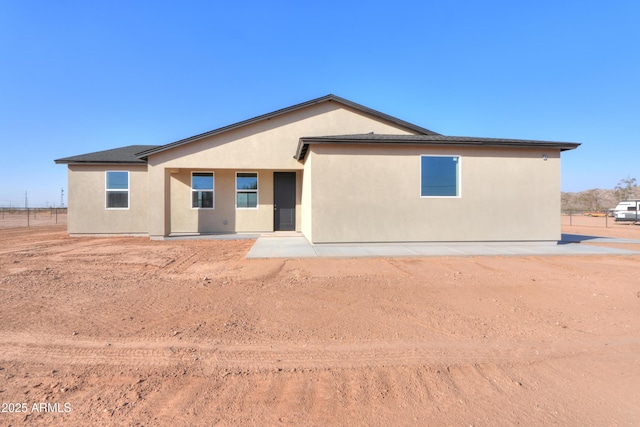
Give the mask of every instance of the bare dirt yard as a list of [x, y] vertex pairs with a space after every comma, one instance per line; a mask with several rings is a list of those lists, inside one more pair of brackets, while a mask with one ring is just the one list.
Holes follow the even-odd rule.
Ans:
[[[639, 425], [640, 413], [640, 256], [466, 257], [246, 260], [252, 241], [151, 241], [146, 238], [69, 238], [63, 225], [0, 230], [0, 402], [0, 425], [148, 426], [241, 425], [385, 425], [404, 426], [427, 425], [573, 425], [624, 426]], [[605, 227], [588, 223], [563, 226], [564, 233], [614, 236], [640, 239], [640, 227], [628, 225]]]
[[47, 225], [49, 226], [54, 225], [66, 224], [67, 216], [67, 212], [66, 208], [56, 208], [23, 210], [4, 208], [0, 208], [0, 229], [22, 227], [29, 227]]

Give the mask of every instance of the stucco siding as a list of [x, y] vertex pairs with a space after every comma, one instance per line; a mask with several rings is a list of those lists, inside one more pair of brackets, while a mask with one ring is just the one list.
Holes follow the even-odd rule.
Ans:
[[[220, 193], [216, 195], [216, 209], [211, 212], [199, 212], [184, 211], [176, 206], [190, 206], [184, 195], [173, 193], [183, 188], [174, 180], [184, 183], [183, 171], [199, 170], [256, 171], [297, 171], [296, 196], [297, 200], [296, 229], [300, 230], [305, 221], [301, 207], [303, 164], [293, 158], [300, 137], [373, 132], [377, 133], [412, 134], [416, 132], [336, 103], [325, 102], [183, 145], [150, 155], [148, 160], [150, 191], [149, 229], [152, 236], [162, 236], [178, 232], [273, 231], [273, 194], [272, 173], [261, 178], [260, 203], [259, 212], [236, 212], [233, 185], [223, 173], [220, 177]], [[178, 176], [171, 175], [171, 170], [179, 170]], [[216, 175], [216, 188], [219, 179]], [[231, 184], [231, 193], [227, 190]]]
[[[466, 147], [412, 147], [315, 145], [310, 148], [313, 167], [309, 172], [313, 187], [310, 204], [312, 208], [311, 240], [316, 243], [327, 242], [441, 241], [537, 241], [558, 240], [560, 236], [560, 150], [474, 148]], [[421, 155], [460, 155], [460, 197], [446, 198], [425, 198], [420, 195]], [[543, 160], [542, 154], [547, 154], [548, 160]]]
[[153, 238], [160, 238], [169, 234], [171, 223], [170, 210], [171, 212], [170, 197], [170, 170], [160, 166], [156, 166], [150, 159], [148, 165], [148, 175], [149, 207], [147, 221], [148, 219], [149, 235]]
[[299, 170], [304, 167], [293, 158], [300, 138], [304, 136], [316, 136], [373, 132], [377, 133], [408, 134], [416, 133], [390, 123], [382, 122], [377, 118], [372, 118], [360, 112], [335, 103], [327, 102], [263, 121], [169, 149], [150, 156], [155, 164], [173, 168], [199, 168], [246, 169]]
[[[59, 159], [55, 163], [69, 164], [69, 233], [74, 234], [148, 234], [152, 239], [177, 234], [208, 233], [252, 233], [293, 229], [291, 174], [278, 175], [277, 187], [283, 194], [274, 194], [274, 172], [294, 172], [296, 176], [295, 207], [295, 228], [313, 242], [459, 241], [552, 241], [560, 238], [560, 151], [575, 148], [580, 144], [495, 138], [454, 137], [441, 135], [332, 95], [320, 98], [161, 146], [134, 145]], [[122, 191], [117, 189], [125, 181], [122, 174], [109, 175], [112, 185], [108, 196], [111, 206], [121, 204], [122, 208], [105, 207], [105, 170], [129, 170], [129, 204], [125, 207]], [[243, 175], [239, 182], [245, 187], [238, 197], [236, 185], [237, 172], [258, 173], [257, 207], [235, 206], [239, 196], [243, 206], [255, 205], [253, 175]], [[192, 188], [192, 172], [212, 172], [214, 177], [213, 202], [211, 207], [210, 176], [200, 174], [195, 180], [203, 187], [196, 195]], [[456, 156], [452, 159], [420, 158], [425, 155]], [[194, 193], [199, 201], [201, 208], [191, 206]], [[274, 199], [278, 209], [274, 216]], [[428, 172], [422, 176], [423, 165]]]
[[[86, 234], [147, 234], [148, 191], [147, 169], [146, 165], [139, 166], [135, 165], [69, 165], [68, 172], [69, 199], [68, 204], [68, 231], [71, 235]], [[129, 207], [125, 209], [106, 209], [106, 171], [129, 171]]]
[[301, 226], [300, 228], [303, 235], [310, 241], [312, 237], [312, 215], [313, 211], [312, 204], [312, 165], [314, 156], [313, 152], [309, 152], [304, 164], [304, 168], [302, 180], [301, 191]]
[[[170, 233], [180, 234], [201, 233], [235, 233], [268, 232], [273, 231], [274, 212], [273, 207], [273, 170], [244, 170], [210, 169], [200, 168], [196, 169], [172, 169], [170, 176]], [[214, 209], [204, 209], [192, 208], [192, 198], [191, 177], [193, 172], [212, 172], [214, 177]], [[236, 208], [236, 172], [254, 172], [258, 174], [258, 208]], [[297, 214], [301, 214], [300, 197], [298, 194], [296, 206]], [[301, 188], [301, 173], [298, 173], [297, 189]]]

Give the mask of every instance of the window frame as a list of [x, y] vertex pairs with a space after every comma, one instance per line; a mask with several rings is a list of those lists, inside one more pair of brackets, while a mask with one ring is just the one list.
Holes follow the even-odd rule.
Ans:
[[[105, 210], [129, 210], [131, 205], [130, 198], [130, 189], [131, 185], [130, 180], [130, 170], [106, 170], [105, 173], [105, 206]], [[109, 181], [108, 177], [109, 173], [126, 173], [127, 177], [127, 189], [109, 189], [108, 186]], [[108, 203], [108, 192], [127, 192], [127, 207], [110, 207]]]
[[[190, 189], [190, 193], [189, 202], [191, 209], [196, 210], [215, 210], [215, 171], [191, 171]], [[210, 174], [212, 178], [212, 189], [193, 189], [193, 178], [194, 174]], [[197, 192], [212, 192], [212, 206], [210, 207], [193, 206], [193, 195], [194, 191]]]
[[[255, 210], [259, 208], [259, 173], [256, 171], [236, 171], [235, 178], [235, 208], [243, 210], [251, 210], [251, 209]], [[251, 189], [247, 190], [248, 189], [238, 189], [238, 174], [256, 174], [256, 190]], [[256, 207], [246, 207], [238, 206], [238, 192], [250, 193], [255, 192], [256, 196]]]
[[[420, 198], [443, 199], [454, 199], [462, 197], [462, 156], [459, 154], [420, 154], [420, 171], [419, 190]], [[422, 192], [423, 168], [422, 161], [423, 157], [438, 157], [457, 158], [456, 195], [423, 195]]]

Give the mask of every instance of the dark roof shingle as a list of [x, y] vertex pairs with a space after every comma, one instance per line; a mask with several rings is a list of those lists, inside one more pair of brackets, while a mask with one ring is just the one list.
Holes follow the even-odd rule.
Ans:
[[471, 146], [515, 147], [519, 148], [534, 147], [544, 147], [560, 149], [562, 151], [578, 148], [579, 143], [496, 138], [445, 136], [421, 127], [333, 95], [328, 95], [323, 97], [315, 99], [207, 132], [164, 145], [132, 145], [125, 147], [74, 156], [55, 160], [59, 164], [145, 164], [149, 155], [153, 154], [254, 123], [324, 102], [335, 102], [398, 125], [417, 134], [413, 135], [365, 134], [317, 136], [305, 137], [300, 138], [294, 158], [301, 161], [305, 158], [308, 148], [310, 144], [377, 144]]
[[429, 145], [468, 146], [506, 146], [524, 148], [541, 147], [556, 148], [562, 151], [574, 149], [580, 145], [579, 143], [514, 139], [433, 135], [400, 135], [378, 134], [370, 133], [368, 134], [338, 135], [325, 136], [305, 137], [300, 138], [297, 150], [294, 157], [298, 160], [304, 160], [309, 144], [374, 144]]
[[60, 164], [145, 164], [148, 163], [137, 156], [138, 153], [151, 149], [159, 147], [158, 145], [130, 145], [130, 146], [95, 152], [74, 156], [59, 159], [55, 160], [55, 163]]
[[141, 158], [145, 158], [149, 155], [189, 143], [198, 140], [215, 135], [261, 121], [270, 119], [283, 114], [294, 111], [324, 102], [332, 101], [341, 104], [390, 122], [423, 135], [440, 135], [435, 132], [386, 114], [337, 96], [332, 94], [328, 95], [282, 109], [246, 120], [197, 135], [164, 145], [139, 153]]

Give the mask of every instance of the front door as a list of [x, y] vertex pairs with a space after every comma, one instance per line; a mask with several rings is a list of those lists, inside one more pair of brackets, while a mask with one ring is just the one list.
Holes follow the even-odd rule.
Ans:
[[274, 231], [294, 231], [296, 214], [295, 210], [296, 202], [296, 172], [274, 172]]

